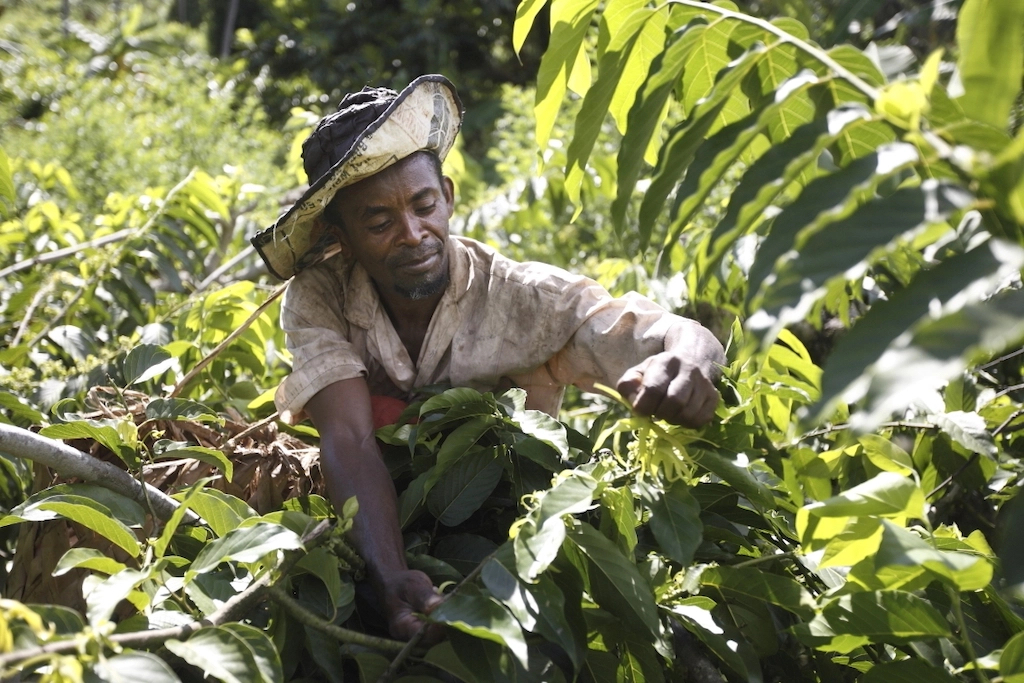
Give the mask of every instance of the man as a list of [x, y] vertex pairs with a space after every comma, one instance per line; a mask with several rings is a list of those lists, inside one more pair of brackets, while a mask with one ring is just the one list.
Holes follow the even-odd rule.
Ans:
[[409, 401], [422, 386], [443, 383], [491, 391], [518, 385], [527, 391], [527, 407], [557, 414], [565, 384], [591, 389], [594, 383], [616, 384], [638, 412], [688, 426], [703, 425], [712, 418], [719, 399], [714, 383], [724, 356], [720, 343], [699, 324], [671, 315], [638, 294], [615, 300], [593, 281], [546, 265], [514, 263], [475, 241], [448, 235], [454, 207], [453, 183], [441, 174], [441, 164], [461, 125], [461, 104], [452, 85], [441, 76], [421, 76], [401, 92], [370, 88], [344, 98], [338, 112], [324, 119], [303, 146], [303, 161], [312, 185], [300, 201], [253, 241], [273, 273], [285, 279], [298, 273], [283, 302], [281, 318], [294, 359], [293, 371], [275, 395], [284, 420], [298, 421], [306, 413], [321, 434], [321, 466], [335, 506], [355, 495], [360, 505], [353, 532], [374, 587], [383, 600], [392, 636], [408, 639], [421, 625], [415, 614], [428, 612], [440, 600], [426, 575], [407, 569], [392, 480], [382, 461], [374, 435], [373, 401], [380, 395]]

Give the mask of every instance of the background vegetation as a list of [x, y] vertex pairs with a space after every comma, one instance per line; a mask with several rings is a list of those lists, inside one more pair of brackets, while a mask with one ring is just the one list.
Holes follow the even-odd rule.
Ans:
[[[1024, 681], [1024, 511], [1021, 462], [1024, 227], [1024, 8], [1014, 0], [706, 3], [574, 0], [466, 3], [7, 2], [0, 6], [0, 591], [0, 672], [13, 680], [427, 681]], [[448, 162], [461, 200], [452, 230], [489, 242], [514, 258], [542, 260], [589, 274], [617, 293], [638, 288], [673, 310], [697, 316], [727, 342], [730, 361], [717, 422], [698, 433], [634, 417], [612, 397], [574, 394], [558, 421], [524, 409], [521, 391], [494, 396], [451, 388], [410, 407], [407, 423], [379, 432], [397, 486], [410, 565], [427, 571], [449, 596], [430, 618], [447, 625], [448, 640], [429, 649], [390, 641], [360, 579], [362, 562], [343, 538], [359, 502], [334, 510], [322, 494], [313, 428], [278, 423], [270, 396], [290, 364], [276, 320], [280, 286], [264, 274], [246, 239], [273, 219], [301, 178], [296, 145], [345, 90], [369, 82], [401, 86], [421, 70], [450, 74], [469, 106], [465, 138]]]

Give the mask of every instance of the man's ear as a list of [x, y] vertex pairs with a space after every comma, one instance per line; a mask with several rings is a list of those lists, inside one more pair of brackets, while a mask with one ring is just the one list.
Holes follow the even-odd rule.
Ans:
[[442, 176], [442, 189], [448, 208], [448, 218], [450, 219], [454, 212], [454, 183], [450, 177], [446, 176]]
[[343, 227], [336, 224], [320, 215], [316, 220], [324, 231], [331, 233], [338, 241], [341, 246], [343, 251], [347, 250], [349, 246], [348, 241], [348, 237]]

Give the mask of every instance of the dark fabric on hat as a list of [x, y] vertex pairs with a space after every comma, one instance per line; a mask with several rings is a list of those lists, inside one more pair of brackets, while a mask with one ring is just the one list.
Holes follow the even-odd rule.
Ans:
[[314, 131], [303, 144], [302, 157], [305, 171], [311, 186], [323, 176], [342, 158], [348, 153], [358, 136], [364, 132], [370, 124], [379, 118], [387, 108], [398, 96], [397, 92], [388, 88], [374, 88], [366, 86], [361, 91], [346, 95], [339, 105], [338, 111], [321, 120]]

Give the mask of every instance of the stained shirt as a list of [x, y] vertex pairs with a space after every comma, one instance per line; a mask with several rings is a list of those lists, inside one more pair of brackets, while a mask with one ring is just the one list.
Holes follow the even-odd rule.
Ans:
[[432, 317], [418, 358], [414, 363], [398, 335], [365, 269], [351, 261], [337, 256], [300, 273], [289, 286], [282, 304], [281, 322], [293, 360], [292, 372], [276, 391], [275, 401], [283, 420], [294, 423], [304, 418], [304, 406], [316, 393], [336, 381], [365, 377], [371, 394], [413, 400], [419, 388], [437, 384], [468, 387], [483, 391], [495, 391], [517, 386], [527, 391], [527, 406], [556, 416], [567, 384], [591, 391], [595, 382], [613, 386], [627, 369], [689, 335], [697, 323], [671, 314], [638, 293], [615, 298], [593, 280], [542, 263], [512, 261], [473, 239], [451, 236], [448, 243], [450, 280]]

